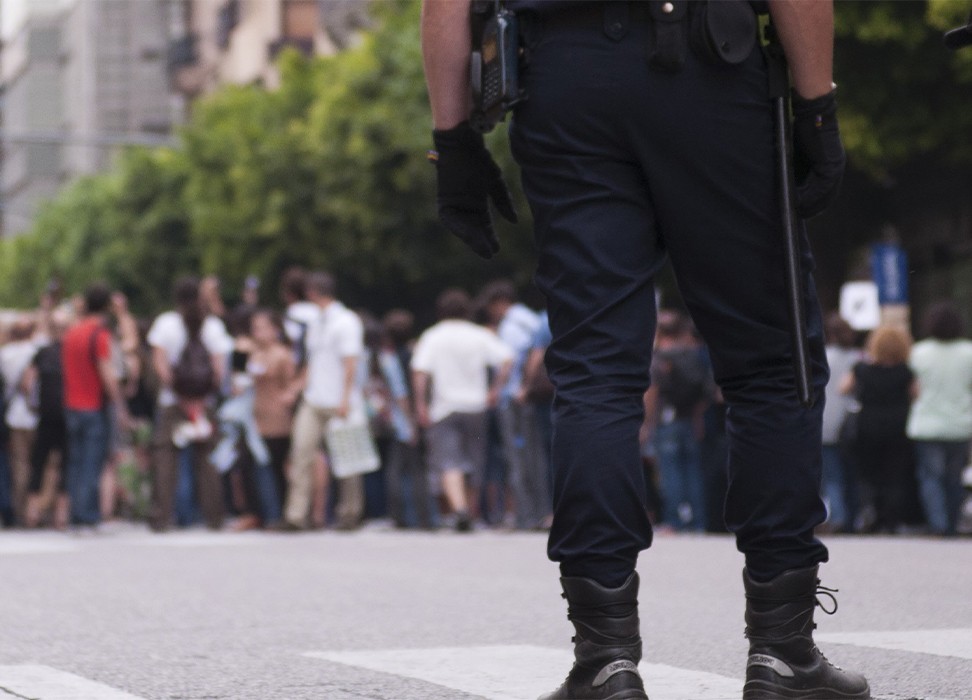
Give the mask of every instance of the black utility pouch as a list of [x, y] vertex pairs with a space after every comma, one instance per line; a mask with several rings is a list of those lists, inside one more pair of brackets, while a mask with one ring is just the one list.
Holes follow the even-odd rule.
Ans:
[[653, 32], [653, 43], [649, 55], [649, 63], [652, 67], [666, 72], [675, 73], [681, 70], [685, 63], [688, 41], [688, 25], [687, 16], [689, 3], [685, 0], [650, 0], [648, 4]]
[[758, 39], [758, 26], [756, 13], [748, 0], [702, 0], [692, 3], [691, 36], [691, 44], [694, 52], [705, 61], [711, 64], [721, 64], [736, 65], [746, 60], [755, 47]]

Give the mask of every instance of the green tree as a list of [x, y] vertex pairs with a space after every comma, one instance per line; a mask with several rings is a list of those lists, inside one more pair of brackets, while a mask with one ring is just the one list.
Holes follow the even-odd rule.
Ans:
[[27, 306], [34, 303], [49, 279], [60, 279], [67, 290], [77, 292], [94, 279], [105, 279], [129, 294], [136, 308], [146, 310], [158, 308], [167, 296], [172, 274], [195, 268], [196, 261], [188, 241], [188, 221], [183, 197], [185, 170], [178, 153], [170, 150], [131, 149], [122, 154], [113, 172], [79, 179], [40, 211], [33, 230], [29, 234], [3, 242], [0, 257], [0, 298], [3, 304]]
[[852, 166], [878, 179], [891, 177], [895, 170], [919, 159], [936, 158], [948, 163], [969, 163], [972, 159], [972, 109], [968, 108], [969, 89], [972, 84], [972, 56], [967, 52], [949, 52], [943, 47], [942, 31], [966, 23], [972, 7], [971, 0], [908, 1], [836, 2], [836, 72], [839, 83], [842, 131]]
[[[431, 124], [421, 66], [418, 0], [373, 2], [374, 27], [337, 56], [309, 59], [288, 51], [279, 60], [280, 85], [271, 90], [260, 86], [229, 86], [197, 102], [176, 148], [125, 151], [111, 172], [73, 182], [40, 213], [30, 234], [0, 244], [0, 305], [32, 303], [50, 277], [59, 276], [72, 291], [99, 276], [129, 292], [135, 307], [147, 312], [165, 305], [173, 277], [182, 272], [218, 273], [229, 290], [237, 289], [247, 274], [263, 277], [269, 300], [282, 270], [291, 264], [329, 268], [339, 276], [347, 300], [379, 310], [395, 305], [425, 308], [443, 286], [458, 285], [473, 290], [490, 277], [509, 276], [526, 286], [535, 265], [527, 211], [501, 126], [488, 139], [513, 188], [523, 222], [514, 226], [499, 223], [502, 250], [496, 261], [481, 261], [436, 222], [434, 169], [425, 161]], [[837, 2], [837, 62], [842, 124], [851, 164], [844, 195], [835, 211], [813, 225], [839, 235], [816, 236], [825, 285], [840, 278], [851, 248], [874, 238], [885, 221], [905, 222], [904, 203], [916, 177], [945, 192], [958, 166], [972, 162], [972, 109], [966, 108], [972, 75], [972, 51], [952, 55], [941, 46], [941, 31], [965, 22], [972, 0]], [[952, 206], [935, 201], [916, 208]]]

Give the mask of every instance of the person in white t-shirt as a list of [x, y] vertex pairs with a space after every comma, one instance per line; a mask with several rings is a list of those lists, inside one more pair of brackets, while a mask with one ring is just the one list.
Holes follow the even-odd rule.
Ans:
[[[314, 468], [331, 421], [336, 418], [347, 418], [352, 412], [363, 407], [363, 397], [357, 381], [358, 364], [363, 351], [363, 326], [359, 317], [336, 299], [336, 280], [328, 272], [312, 272], [306, 278], [307, 297], [318, 308], [317, 317], [307, 328], [305, 340], [306, 362], [301, 371], [302, 400], [295, 417], [292, 434], [291, 464], [288, 479], [288, 491], [284, 515], [287, 530], [305, 529], [315, 490]], [[364, 512], [364, 493], [363, 478], [359, 475], [337, 480], [338, 502], [336, 508], [337, 528], [351, 529], [359, 525]]]
[[30, 473], [30, 457], [39, 417], [30, 406], [30, 401], [21, 388], [22, 379], [37, 352], [38, 345], [33, 336], [34, 322], [25, 316], [14, 323], [11, 329], [10, 342], [0, 348], [0, 372], [3, 376], [6, 395], [0, 405], [6, 406], [5, 415], [0, 415], [0, 420], [5, 420], [9, 429], [9, 455], [13, 513], [17, 523], [24, 523]]
[[[438, 323], [423, 333], [415, 348], [411, 363], [417, 415], [421, 426], [427, 429], [428, 458], [431, 478], [441, 478], [441, 487], [456, 518], [456, 530], [467, 531], [471, 528], [470, 510], [474, 509], [482, 482], [486, 453], [486, 410], [497, 405], [501, 390], [508, 380], [513, 358], [513, 351], [491, 331], [469, 321], [471, 303], [468, 295], [458, 288], [442, 292], [437, 302]], [[490, 368], [494, 372], [490, 382]]]
[[[201, 302], [199, 280], [193, 276], [177, 280], [174, 292], [176, 309], [162, 314], [154, 321], [147, 338], [153, 353], [153, 365], [160, 382], [158, 420], [153, 438], [151, 527], [158, 532], [170, 529], [173, 519], [180, 446], [192, 448], [196, 491], [203, 517], [208, 527], [218, 529], [223, 523], [223, 500], [220, 477], [208, 458], [214, 444], [214, 419], [212, 411], [217, 393], [225, 375], [226, 358], [234, 344], [221, 320], [217, 316], [206, 315]], [[176, 369], [191, 338], [197, 336], [205, 348], [212, 366], [211, 386], [195, 395], [178, 395], [176, 389]]]

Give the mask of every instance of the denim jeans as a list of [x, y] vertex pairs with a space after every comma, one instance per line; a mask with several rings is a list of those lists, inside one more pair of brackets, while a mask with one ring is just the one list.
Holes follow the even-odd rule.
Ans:
[[420, 527], [427, 527], [431, 525], [428, 479], [424, 462], [419, 446], [393, 439], [390, 445], [385, 469], [386, 487], [389, 514], [396, 526], [409, 528]]
[[513, 498], [516, 517], [516, 527], [520, 529], [531, 529], [539, 526], [552, 509], [547, 476], [547, 462], [543, 455], [533, 404], [521, 404], [511, 400], [499, 408], [497, 413], [507, 467], [507, 483]]
[[100, 521], [99, 490], [102, 471], [108, 452], [108, 414], [102, 410], [88, 411], [67, 410], [65, 415], [68, 433], [67, 489], [70, 500], [70, 520], [73, 525], [97, 525]]
[[841, 447], [837, 445], [823, 445], [822, 452], [822, 495], [828, 506], [828, 523], [837, 530], [852, 524], [848, 519], [848, 511], [846, 503], [847, 481], [847, 472], [844, 461]]
[[[662, 519], [665, 524], [680, 530], [701, 531], [705, 529], [705, 483], [701, 460], [700, 445], [694, 433], [691, 419], [676, 419], [669, 423], [657, 426], [654, 437], [656, 453], [660, 472], [663, 507]], [[681, 509], [684, 503], [691, 508], [691, 516], [687, 521], [681, 518]]]
[[917, 472], [922, 503], [928, 524], [935, 533], [950, 535], [955, 534], [964, 494], [962, 483], [962, 473], [969, 460], [969, 441], [938, 441], [916, 440]]
[[6, 444], [0, 444], [0, 520], [4, 526], [10, 526], [14, 524], [11, 493], [11, 487]]
[[200, 522], [201, 517], [197, 503], [194, 485], [193, 460], [193, 448], [185, 447], [178, 451], [177, 479], [175, 493], [175, 522], [178, 527], [188, 527]]

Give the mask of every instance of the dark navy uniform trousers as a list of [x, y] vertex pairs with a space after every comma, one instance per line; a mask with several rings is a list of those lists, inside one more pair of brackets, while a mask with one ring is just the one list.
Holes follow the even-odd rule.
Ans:
[[623, 583], [652, 539], [638, 441], [656, 321], [654, 278], [669, 258], [682, 295], [712, 355], [716, 379], [728, 404], [729, 472], [726, 521], [753, 577], [765, 581], [788, 569], [811, 566], [827, 559], [827, 550], [812, 534], [826, 514], [819, 496], [823, 392], [828, 376], [808, 243], [803, 241], [803, 268], [816, 406], [805, 408], [797, 398], [784, 276], [784, 251], [766, 62], [758, 47], [742, 65], [710, 65], [689, 50], [683, 70], [673, 74], [648, 65], [650, 19], [633, 4], [610, 2], [593, 11], [557, 13], [529, 22], [530, 61], [522, 77], [530, 98], [516, 108], [510, 128], [511, 144], [535, 220], [539, 260], [536, 281], [548, 300], [553, 342], [547, 353], [548, 370], [556, 388], [554, 445], [554, 520], [547, 551], [565, 576], [585, 576], [611, 587]]

